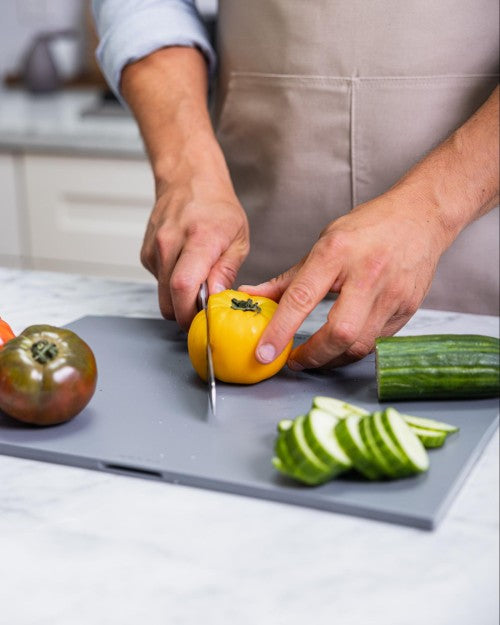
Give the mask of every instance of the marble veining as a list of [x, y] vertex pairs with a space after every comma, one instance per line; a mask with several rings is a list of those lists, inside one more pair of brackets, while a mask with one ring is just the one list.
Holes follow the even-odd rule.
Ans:
[[[306, 623], [350, 625], [496, 625], [498, 621], [498, 435], [497, 431], [437, 530], [428, 532], [329, 513], [204, 490], [0, 456], [0, 625], [216, 625], [296, 625]], [[15, 331], [39, 322], [61, 325], [89, 313], [159, 317], [155, 285], [132, 283], [61, 274], [0, 269], [0, 314], [10, 321]], [[474, 331], [498, 335], [498, 318], [420, 310], [403, 332], [412, 333]], [[304, 324], [302, 331], [311, 332], [323, 322], [329, 306], [325, 301]]]

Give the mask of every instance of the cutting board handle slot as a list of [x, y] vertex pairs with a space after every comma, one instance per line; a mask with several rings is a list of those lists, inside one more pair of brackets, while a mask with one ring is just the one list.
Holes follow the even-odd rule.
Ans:
[[161, 472], [128, 465], [119, 464], [113, 463], [100, 463], [102, 471], [103, 470], [109, 471], [131, 476], [146, 478], [150, 478], [163, 479], [163, 476]]

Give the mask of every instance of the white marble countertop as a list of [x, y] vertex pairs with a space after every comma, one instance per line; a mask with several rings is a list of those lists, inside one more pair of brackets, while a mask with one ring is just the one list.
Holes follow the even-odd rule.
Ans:
[[53, 153], [102, 155], [132, 158], [145, 158], [144, 148], [135, 120], [129, 115], [97, 116], [84, 113], [93, 110], [99, 99], [99, 91], [95, 89], [86, 89], [70, 91], [61, 91], [46, 95], [32, 95], [21, 89], [0, 91], [0, 150], [9, 151], [23, 151]]
[[[431, 532], [216, 492], [0, 456], [0, 623], [12, 625], [226, 625], [301, 625], [305, 623], [349, 625], [498, 625], [498, 436], [496, 432], [438, 529]], [[0, 269], [0, 313], [19, 332], [28, 324], [41, 322], [61, 325], [88, 313], [158, 317], [154, 286], [65, 275]], [[434, 331], [474, 331], [498, 335], [498, 318], [420, 310], [405, 331], [414, 333]], [[307, 323], [307, 330], [316, 327], [326, 311], [322, 306]]]

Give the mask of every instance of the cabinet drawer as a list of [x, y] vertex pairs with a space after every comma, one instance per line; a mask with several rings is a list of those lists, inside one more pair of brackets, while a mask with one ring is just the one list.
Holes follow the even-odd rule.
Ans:
[[139, 257], [144, 231], [154, 202], [153, 181], [149, 165], [145, 160], [136, 160], [26, 155], [24, 164], [30, 244], [34, 267], [42, 269], [60, 269], [100, 275], [134, 278], [145, 278], [150, 275], [141, 267]]

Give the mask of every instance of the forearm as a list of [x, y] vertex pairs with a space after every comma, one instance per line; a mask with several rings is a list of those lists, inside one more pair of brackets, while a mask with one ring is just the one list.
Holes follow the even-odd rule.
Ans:
[[450, 245], [463, 228], [498, 204], [499, 193], [499, 92], [498, 86], [490, 97], [470, 119], [407, 173], [388, 193], [405, 198], [410, 198], [410, 203], [416, 201], [426, 206], [430, 215], [434, 215], [443, 227], [446, 246]]
[[199, 51], [192, 48], [172, 47], [159, 50], [141, 60], [126, 66], [122, 74], [121, 87], [123, 95], [137, 119], [152, 166], [157, 186], [177, 180], [185, 176], [187, 171], [206, 171], [214, 181], [230, 184], [229, 176], [222, 153], [214, 135], [207, 107], [207, 71], [205, 59]]

